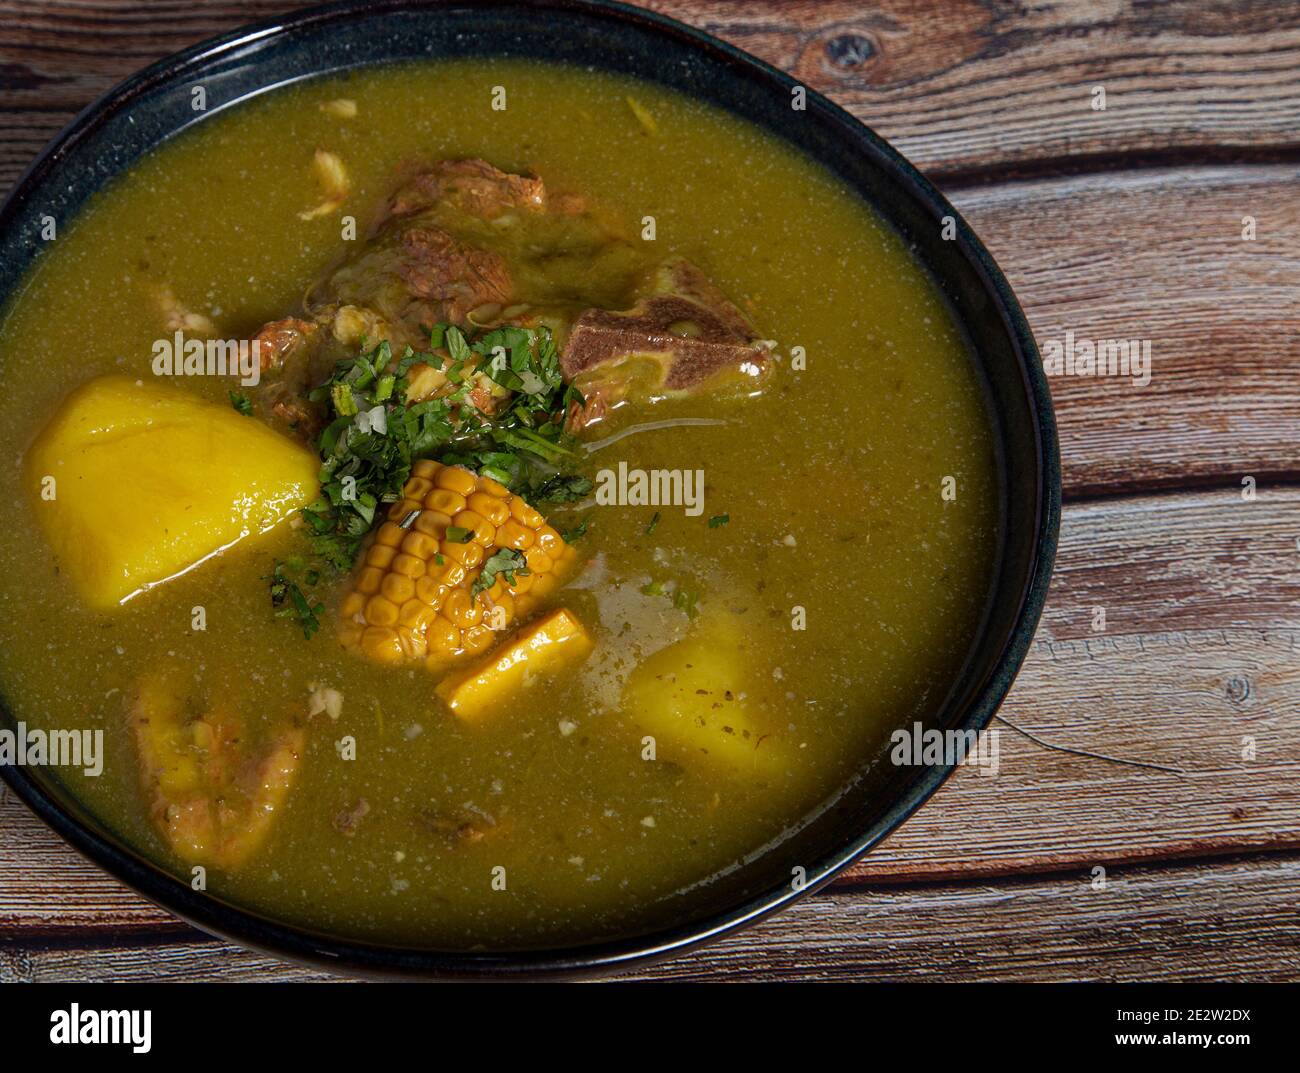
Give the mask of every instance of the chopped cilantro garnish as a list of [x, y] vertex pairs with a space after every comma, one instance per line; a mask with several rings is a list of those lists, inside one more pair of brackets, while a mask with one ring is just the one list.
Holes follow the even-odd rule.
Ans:
[[[400, 498], [414, 461], [424, 458], [462, 465], [504, 485], [534, 504], [580, 500], [591, 491], [592, 481], [568, 470], [582, 454], [572, 449], [564, 427], [569, 406], [583, 401], [580, 393], [562, 382], [558, 351], [549, 330], [505, 326], [477, 334], [443, 323], [430, 329], [428, 352], [408, 348], [396, 359], [387, 341], [337, 364], [331, 376], [309, 394], [310, 400], [325, 409], [326, 424], [318, 439], [321, 495], [301, 511], [317, 559], [339, 572], [350, 569], [370, 528]], [[424, 364], [438, 370], [447, 380], [433, 397], [413, 398], [412, 371]], [[446, 538], [468, 543], [473, 532], [451, 525]], [[511, 562], [493, 557], [498, 565], [490, 572], [485, 564], [486, 585]], [[410, 511], [398, 522], [404, 529], [414, 523], [417, 511]], [[280, 590], [280, 603], [294, 600], [288, 588]]]
[[674, 607], [686, 613], [690, 618], [694, 618], [697, 613], [697, 606], [699, 595], [696, 591], [684, 588], [679, 582], [673, 581], [665, 582], [653, 580], [640, 588], [641, 593], [648, 596], [661, 596], [670, 598]]
[[468, 544], [474, 537], [474, 532], [468, 528], [452, 525], [447, 525], [445, 533], [446, 539], [453, 543]]
[[698, 593], [684, 589], [679, 586], [673, 594], [673, 606], [685, 612], [689, 618], [694, 618], [697, 612], [696, 606], [698, 599]]
[[590, 493], [593, 487], [593, 482], [584, 476], [556, 474], [531, 490], [531, 495], [525, 497], [536, 503], [561, 503], [581, 500]]
[[[306, 638], [310, 639], [320, 626], [320, 615], [325, 608], [321, 602], [311, 603], [298, 584], [284, 575], [285, 564], [276, 562], [269, 578], [271, 601], [277, 617], [296, 618]], [[314, 584], [319, 575], [310, 570], [304, 579], [309, 585]]]
[[576, 526], [565, 530], [560, 533], [562, 539], [567, 543], [573, 543], [585, 536], [589, 528], [588, 522], [584, 519]]
[[528, 575], [531, 571], [526, 567], [524, 553], [516, 549], [502, 548], [485, 560], [480, 574], [471, 587], [471, 598], [492, 586], [500, 574], [507, 583], [513, 585], [517, 575]]
[[708, 528], [713, 529], [723, 526], [729, 523], [729, 514], [721, 514], [709, 518], [708, 523]]
[[228, 392], [231, 405], [236, 411], [245, 416], [253, 416], [253, 405], [251, 399], [247, 396], [243, 394], [232, 390]]
[[646, 536], [653, 534], [661, 519], [661, 513], [657, 510], [653, 515], [645, 531]]

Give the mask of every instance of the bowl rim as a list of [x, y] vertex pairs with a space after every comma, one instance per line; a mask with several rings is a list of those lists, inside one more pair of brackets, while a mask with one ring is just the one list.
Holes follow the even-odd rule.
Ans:
[[[957, 729], [981, 731], [991, 721], [1028, 653], [1047, 595], [1060, 526], [1061, 474], [1055, 419], [1046, 378], [1028, 321], [999, 266], [957, 210], [901, 153], [853, 115], [810, 86], [741, 49], [671, 17], [610, 0], [341, 0], [246, 24], [158, 60], [120, 82], [77, 114], [42, 150], [14, 184], [0, 209], [0, 234], [12, 227], [25, 200], [41, 187], [75, 146], [148, 92], [254, 42], [314, 26], [391, 13], [496, 8], [529, 9], [541, 16], [602, 18], [663, 35], [787, 94], [798, 85], [805, 89], [808, 110], [832, 125], [857, 149], [868, 153], [936, 217], [952, 216], [958, 242], [995, 307], [1017, 360], [1034, 433], [1037, 491], [1032, 561], [1011, 629], [992, 673], [974, 694]], [[264, 917], [186, 884], [77, 817], [23, 767], [0, 764], [0, 776], [40, 819], [85, 857], [151, 901], [207, 933], [280, 958], [353, 975], [394, 978], [567, 978], [624, 972], [675, 957], [764, 918], [828, 884], [919, 809], [952, 772], [953, 765], [932, 765], [846, 846], [824, 856], [807, 869], [807, 882], [796, 890], [789, 882], [723, 910], [646, 933], [586, 944], [498, 952], [449, 951], [391, 946], [328, 935]]]

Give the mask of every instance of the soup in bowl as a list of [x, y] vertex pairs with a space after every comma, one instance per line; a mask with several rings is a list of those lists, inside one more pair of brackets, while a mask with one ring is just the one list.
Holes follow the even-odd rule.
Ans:
[[[197, 923], [246, 942], [371, 970], [431, 972], [602, 967], [676, 948], [768, 910], [825, 879], [914, 809], [951, 767], [952, 757], [900, 759], [898, 743], [924, 728], [980, 729], [1011, 681], [1042, 602], [1055, 528], [1054, 439], [1023, 319], [988, 256], [920, 177], [820, 98], [811, 113], [776, 75], [659, 19], [572, 8], [573, 26], [603, 25], [638, 61], [616, 74], [610, 45], [540, 61], [512, 32], [530, 13], [405, 11], [397, 31], [358, 11], [303, 16], [299, 31], [202, 48], [101, 105], [100, 126], [135, 109], [145, 133], [130, 159], [68, 211], [40, 203], [51, 174], [85, 167], [94, 124], [38, 165], [8, 207], [10, 230], [47, 220], [51, 238], [11, 284], [0, 337], [0, 439], [17, 464], [0, 477], [14, 512], [0, 539], [0, 683], [14, 731], [29, 741], [81, 741], [94, 766], [8, 769], [23, 796], [96, 859]], [[816, 151], [834, 123], [854, 132], [861, 181]], [[361, 42], [357, 66], [325, 65], [311, 50], [333, 39]], [[407, 55], [407, 33], [434, 27], [435, 58]], [[695, 63], [685, 84], [655, 54], [671, 45]], [[730, 73], [707, 94], [686, 92], [711, 63]]]

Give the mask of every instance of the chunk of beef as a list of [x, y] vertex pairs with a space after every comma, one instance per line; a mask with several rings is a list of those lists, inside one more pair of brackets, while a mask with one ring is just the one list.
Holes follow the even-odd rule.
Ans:
[[254, 335], [252, 341], [257, 343], [262, 373], [283, 368], [297, 352], [306, 345], [317, 330], [317, 324], [295, 317], [287, 317], [266, 324]]
[[[549, 328], [562, 344], [565, 378], [579, 380], [590, 404], [573, 422], [578, 427], [637, 393], [670, 394], [762, 379], [769, 360], [742, 313], [689, 262], [674, 260], [648, 276], [645, 249], [578, 197], [552, 196], [538, 177], [506, 173], [480, 159], [441, 162], [408, 178], [385, 208], [372, 234], [306, 296], [303, 315], [270, 322], [258, 332], [267, 382], [258, 392], [261, 408], [307, 440], [320, 432], [320, 407], [307, 401], [308, 391], [361, 346], [387, 340], [397, 357], [407, 348], [426, 350], [428, 328], [439, 321], [485, 328], [505, 323]], [[487, 414], [509, 404], [485, 379], [470, 392], [469, 402]], [[426, 388], [435, 395], [444, 388], [429, 365]]]
[[392, 197], [388, 206], [389, 215], [402, 216], [424, 211], [438, 204], [444, 204], [458, 211], [491, 220], [511, 210], [541, 212], [547, 209], [547, 194], [541, 178], [504, 172], [481, 159], [446, 160], [417, 174]]
[[638, 391], [654, 397], [731, 387], [755, 392], [771, 370], [769, 348], [754, 339], [754, 332], [740, 310], [691, 263], [676, 259], [658, 269], [650, 292], [624, 313], [591, 308], [575, 319], [560, 361], [565, 378], [577, 384], [587, 398], [586, 406], [570, 415], [571, 426], [581, 427], [601, 419], [609, 408]]
[[269, 415], [288, 432], [308, 442], [314, 439], [323, 422], [319, 410], [306, 397], [318, 377], [318, 354], [323, 335], [318, 324], [295, 317], [287, 317], [264, 325], [251, 340], [257, 344], [262, 379], [254, 394], [263, 412]]
[[440, 304], [448, 321], [462, 324], [470, 311], [490, 303], [505, 304], [512, 298], [512, 284], [505, 260], [499, 254], [465, 245], [441, 229], [414, 227], [402, 234], [402, 256], [397, 263], [397, 271], [415, 298]]

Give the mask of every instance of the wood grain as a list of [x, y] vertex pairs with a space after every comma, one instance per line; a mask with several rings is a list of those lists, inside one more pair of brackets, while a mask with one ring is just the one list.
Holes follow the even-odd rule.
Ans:
[[[1162, 867], [1107, 871], [1103, 890], [1090, 873], [999, 883], [954, 883], [908, 888], [839, 887], [801, 901], [787, 912], [697, 952], [624, 978], [695, 981], [742, 978], [749, 980], [960, 981], [1179, 980], [1300, 980], [1300, 859], [1287, 857], [1255, 861], [1229, 861], [1214, 867]], [[32, 939], [0, 944], [0, 982], [59, 981], [332, 981], [338, 976], [242, 950], [193, 933], [149, 944], [124, 944], [85, 934], [65, 944]]]
[[[1149, 160], [1227, 160], [1293, 157], [1300, 148], [1300, 8], [1286, 3], [1195, 3], [1067, 2], [1026, 6], [983, 0], [834, 0], [795, 4], [782, 0], [652, 0], [646, 5], [705, 29], [792, 73], [850, 109], [938, 178], [957, 181]], [[13, 0], [0, 4], [0, 108], [6, 136], [0, 147], [0, 187], [5, 187], [73, 114], [122, 78], [157, 58], [247, 22], [284, 13], [302, 4], [246, 0], [207, 3]], [[1092, 109], [1092, 89], [1106, 88], [1106, 111]]]
[[[989, 777], [972, 768], [961, 769], [928, 804], [850, 874], [850, 882], [892, 883], [1089, 869], [1160, 858], [1203, 857], [1246, 851], [1300, 848], [1300, 488], [1262, 488], [1250, 504], [1232, 490], [1111, 500], [1067, 506], [1052, 597], [1030, 657], [1002, 712], [1007, 719], [1053, 744], [1181, 768], [1182, 775], [1139, 769], [1049, 750], [1000, 725], [998, 774]], [[131, 932], [152, 929], [172, 919], [86, 863], [14, 801], [0, 803], [0, 937], [26, 930], [58, 935], [76, 927]], [[1104, 631], [1093, 630], [1097, 608], [1105, 609]], [[1254, 742], [1254, 760], [1243, 759], [1246, 738]]]
[[[1150, 344], [1150, 383], [1139, 387], [1134, 376], [1053, 376], [1050, 382], [1059, 425], [1066, 495], [1072, 496], [1196, 484], [1300, 477], [1300, 183], [1300, 166], [1176, 169], [1012, 183], [958, 192], [954, 200], [1003, 268], [1024, 307], [1041, 350], [1051, 342], [1116, 339]], [[1242, 240], [1244, 216], [1255, 219], [1255, 239]]]

